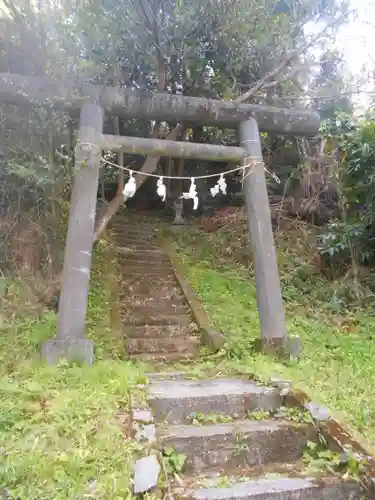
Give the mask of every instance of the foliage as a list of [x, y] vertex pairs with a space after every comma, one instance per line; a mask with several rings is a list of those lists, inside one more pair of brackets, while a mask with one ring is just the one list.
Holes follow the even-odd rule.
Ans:
[[375, 157], [375, 126], [372, 118], [362, 119], [347, 118], [326, 122], [322, 128], [322, 134], [326, 144], [326, 149], [333, 155], [331, 176], [335, 178], [339, 195], [339, 201], [341, 209], [340, 220], [331, 222], [321, 236], [321, 242], [319, 249], [322, 254], [327, 254], [331, 257], [337, 256], [345, 262], [353, 261], [357, 264], [368, 264], [374, 262], [375, 252], [373, 241], [375, 234], [375, 203], [373, 194], [375, 189], [375, 179], [373, 168]]
[[345, 477], [345, 479], [354, 479], [358, 481], [361, 479], [366, 461], [364, 460], [359, 460], [351, 450], [348, 450], [345, 454], [329, 450], [324, 441], [320, 440], [319, 442], [314, 442], [308, 441], [306, 450], [303, 455], [303, 461], [307, 466], [309, 471], [316, 474], [317, 472], [335, 474], [339, 473]]
[[[50, 74], [60, 81], [70, 77], [77, 81], [89, 81], [199, 96], [234, 99], [253, 87], [267, 73], [287, 60], [294, 49], [295, 57], [264, 87], [250, 96], [253, 102], [270, 103], [290, 92], [301, 94], [304, 82], [309, 86], [312, 56], [304, 50], [307, 41], [304, 26], [316, 22], [333, 23], [331, 28], [324, 31], [313, 46], [323, 44], [332, 39], [336, 28], [345, 20], [346, 0], [311, 0], [293, 3], [293, 8], [283, 0], [265, 0], [254, 2], [247, 0], [210, 0], [202, 3], [195, 0], [140, 0], [101, 1], [93, 0], [59, 3], [47, 1], [33, 6], [26, 0], [7, 0], [0, 39], [0, 71], [27, 74]], [[1, 168], [0, 182], [5, 188], [5, 203], [0, 209], [13, 215], [31, 211], [59, 216], [58, 204], [69, 198], [73, 164], [55, 153], [64, 143], [63, 156], [70, 157], [74, 144], [73, 129], [77, 127], [77, 119], [53, 110], [46, 104], [35, 103], [35, 109], [31, 111], [8, 106], [2, 108], [3, 139], [0, 154]], [[190, 140], [232, 144], [235, 140], [233, 132], [212, 127], [195, 127], [186, 131]], [[146, 136], [152, 132], [151, 124], [135, 120], [119, 120], [119, 134]], [[188, 173], [218, 169], [217, 165], [209, 162], [186, 162], [185, 168]], [[103, 169], [102, 183], [114, 184], [114, 169]], [[143, 158], [124, 157], [124, 162], [133, 163], [136, 170], [143, 164]], [[172, 124], [163, 124], [158, 134], [164, 138]], [[106, 119], [105, 128], [114, 131], [114, 125]], [[166, 161], [162, 159], [158, 168], [167, 169]], [[34, 51], [30, 57], [30, 45]], [[179, 168], [174, 161], [173, 169]]]
[[165, 468], [167, 473], [172, 474], [178, 474], [182, 472], [185, 464], [186, 458], [184, 454], [176, 452], [172, 447], [166, 446], [163, 450], [163, 459]]
[[322, 120], [333, 119], [340, 113], [351, 113], [353, 110], [350, 94], [351, 85], [350, 84], [350, 77], [348, 69], [344, 63], [342, 54], [337, 50], [328, 50], [323, 53], [320, 58], [319, 71], [314, 80], [315, 91], [313, 95], [318, 97], [313, 100], [313, 106], [319, 113]]
[[233, 421], [232, 417], [228, 415], [210, 413], [206, 414], [199, 412], [192, 412], [188, 417], [188, 419], [192, 425], [214, 424], [223, 423], [228, 423]]

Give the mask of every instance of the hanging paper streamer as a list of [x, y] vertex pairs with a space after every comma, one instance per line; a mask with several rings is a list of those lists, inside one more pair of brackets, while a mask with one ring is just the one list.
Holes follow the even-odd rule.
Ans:
[[224, 177], [224, 174], [221, 174], [219, 179], [216, 185], [212, 188], [210, 190], [212, 197], [215, 197], [221, 190], [222, 194], [226, 195], [227, 191], [227, 186], [226, 181]]
[[134, 178], [133, 177], [133, 173], [130, 169], [129, 174], [129, 179], [125, 186], [123, 191], [124, 201], [126, 202], [128, 199], [133, 197], [136, 191], [136, 183]]
[[179, 197], [181, 198], [188, 199], [192, 199], [193, 201], [193, 210], [197, 210], [199, 201], [194, 178], [191, 178], [191, 182], [189, 191], [188, 193], [184, 193]]
[[163, 177], [160, 177], [157, 181], [157, 195], [161, 197], [163, 202], [165, 201], [166, 197], [166, 187], [163, 182]]

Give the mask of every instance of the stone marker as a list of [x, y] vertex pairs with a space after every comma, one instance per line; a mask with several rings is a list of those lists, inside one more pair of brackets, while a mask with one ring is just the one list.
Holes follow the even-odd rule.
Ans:
[[173, 225], [183, 225], [187, 224], [183, 217], [183, 200], [179, 198], [177, 199], [176, 199], [174, 203], [175, 217], [173, 221], [172, 222]]

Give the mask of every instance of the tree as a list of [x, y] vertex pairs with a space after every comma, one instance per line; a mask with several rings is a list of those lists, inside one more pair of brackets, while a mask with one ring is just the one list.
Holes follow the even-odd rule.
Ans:
[[[48, 72], [60, 80], [69, 75], [81, 80], [130, 86], [142, 89], [157, 90], [188, 95], [252, 101], [262, 103], [298, 88], [297, 74], [309, 72], [309, 60], [305, 55], [307, 48], [330, 38], [336, 26], [346, 18], [346, 3], [339, 0], [311, 0], [290, 4], [280, 0], [262, 0], [258, 2], [247, 0], [208, 0], [202, 3], [195, 0], [83, 0], [79, 2], [66, 2], [62, 5], [44, 2], [35, 9], [25, 0], [7, 0], [6, 4], [15, 29], [7, 30], [5, 54], [17, 48], [24, 57], [11, 56], [12, 65], [7, 68], [15, 71], [22, 60], [29, 60], [27, 55], [31, 42], [35, 48], [35, 65], [17, 70], [24, 72]], [[136, 120], [112, 122], [111, 132], [134, 135], [202, 140], [230, 143], [234, 140], [233, 134], [211, 128], [196, 127], [192, 130], [185, 124], [146, 124]], [[97, 228], [97, 238], [109, 219], [122, 203], [123, 176], [120, 172], [116, 199], [108, 208]], [[309, 40], [304, 32], [304, 25], [323, 21], [323, 28]], [[159, 158], [151, 157], [146, 159], [142, 167], [145, 171], [154, 171], [162, 165]], [[120, 163], [128, 161], [126, 157], [117, 159]], [[12, 37], [11, 32], [21, 33], [18, 37]]]
[[352, 87], [350, 83], [350, 75], [346, 67], [341, 55], [338, 50], [328, 50], [321, 55], [319, 63], [319, 71], [317, 75], [313, 80], [314, 98], [312, 104], [315, 109], [320, 113], [322, 120], [332, 118], [341, 113], [350, 113], [353, 111], [352, 98], [350, 91]]

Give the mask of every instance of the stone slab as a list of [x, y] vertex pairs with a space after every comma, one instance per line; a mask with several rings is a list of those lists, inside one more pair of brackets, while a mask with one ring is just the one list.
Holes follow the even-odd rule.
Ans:
[[154, 420], [151, 411], [147, 409], [133, 408], [132, 411], [132, 420], [137, 422], [144, 423], [153, 423]]
[[182, 353], [189, 352], [196, 353], [199, 346], [199, 340], [192, 337], [188, 338], [189, 337], [183, 338], [176, 338], [172, 339], [164, 338], [131, 338], [126, 340], [126, 350], [129, 354], [152, 353], [158, 353], [162, 352], [167, 353], [178, 352]]
[[129, 297], [128, 300], [122, 302], [122, 309], [130, 314], [134, 313], [144, 315], [151, 314], [149, 315], [163, 314], [180, 315], [189, 314], [189, 308], [186, 303], [184, 304], [179, 303], [175, 304], [169, 299], [155, 299], [151, 298], [147, 299], [141, 299], [133, 297]]
[[144, 492], [148, 491], [157, 485], [158, 481], [158, 477], [161, 469], [161, 467], [155, 455], [149, 455], [151, 456], [144, 457], [139, 460], [135, 461], [134, 488], [134, 494], [144, 493]]
[[235, 416], [239, 418], [245, 418], [249, 411], [261, 410], [268, 411], [277, 410], [281, 404], [281, 398], [279, 390], [275, 388], [261, 387], [249, 381], [237, 379], [214, 379], [208, 380], [156, 381], [152, 381], [149, 388], [149, 401], [157, 420], [172, 423], [185, 423], [189, 421], [189, 415], [196, 412]]
[[294, 477], [282, 478], [271, 479], [259, 479], [242, 482], [237, 483], [228, 488], [202, 488], [186, 492], [188, 497], [195, 500], [243, 500], [247, 499], [256, 500], [358, 500], [366, 498], [357, 483], [344, 483], [340, 484], [337, 479], [333, 478], [318, 482], [312, 478], [302, 478]]
[[164, 446], [170, 446], [178, 452], [186, 455], [186, 472], [191, 473], [198, 473], [212, 469], [223, 469], [224, 467], [255, 466], [277, 462], [295, 462], [301, 458], [308, 441], [316, 441], [316, 432], [312, 426], [290, 422], [268, 420], [266, 421], [246, 421], [222, 424], [197, 426], [191, 425], [172, 425], [160, 430], [159, 438]]
[[181, 380], [185, 379], [186, 375], [186, 373], [181, 371], [176, 371], [178, 372], [162, 372], [154, 373], [156, 372], [146, 373], [146, 375], [150, 381], [169, 380]]
[[147, 363], [162, 362], [164, 363], [187, 360], [193, 359], [196, 355], [196, 353], [186, 352], [184, 353], [174, 352], [172, 353], [145, 353], [133, 355], [131, 357], [136, 359], [142, 362]]
[[124, 325], [150, 325], [148, 326], [157, 325], [173, 325], [177, 324], [184, 325], [189, 325], [194, 322], [192, 317], [187, 314], [179, 316], [172, 314], [159, 313], [157, 314], [151, 314], [146, 311], [142, 313], [131, 311], [121, 314], [121, 318]]
[[42, 356], [49, 364], [56, 364], [62, 359], [66, 359], [69, 361], [75, 361], [91, 365], [94, 361], [94, 344], [92, 339], [73, 339], [63, 340], [53, 339], [42, 343]]
[[156, 326], [148, 325], [141, 326], [133, 325], [127, 325], [124, 329], [124, 331], [126, 338], [131, 339], [141, 338], [145, 340], [149, 338], [161, 338], [174, 339], [182, 337], [189, 336], [190, 332], [190, 327], [187, 325], [174, 324], [176, 325], [160, 325]]

